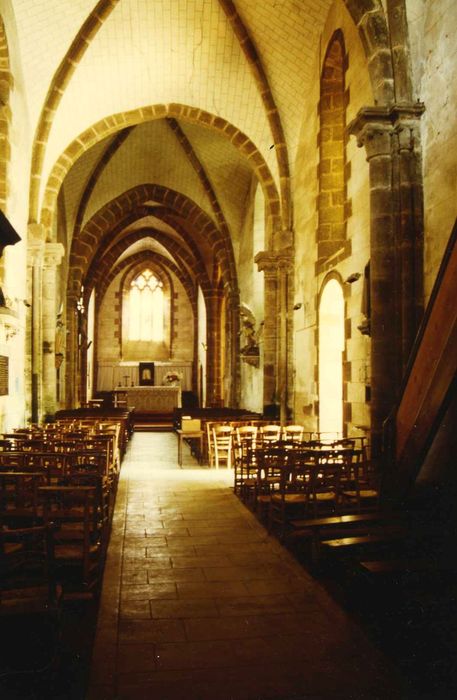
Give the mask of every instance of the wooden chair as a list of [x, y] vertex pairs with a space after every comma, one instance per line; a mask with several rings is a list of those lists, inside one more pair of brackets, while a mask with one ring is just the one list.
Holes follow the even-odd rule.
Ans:
[[0, 471], [4, 471], [21, 470], [24, 464], [24, 453], [16, 451], [10, 451], [6, 452], [0, 452]]
[[283, 440], [292, 443], [300, 443], [303, 441], [304, 431], [304, 426], [293, 424], [295, 425], [287, 425], [282, 428], [282, 432], [281, 436]]
[[278, 424], [268, 424], [260, 427], [259, 434], [259, 443], [264, 443], [278, 442], [281, 437], [281, 426]]
[[204, 441], [203, 452], [207, 455], [207, 459], [209, 468], [214, 468], [215, 464], [214, 449], [212, 430], [213, 426], [219, 425], [218, 423], [208, 420], [203, 421], [204, 427]]
[[342, 483], [341, 496], [342, 503], [347, 507], [354, 507], [357, 511], [376, 510], [379, 508], [379, 497], [380, 493], [377, 476], [373, 473], [367, 451], [367, 449], [364, 445], [361, 449], [353, 451], [352, 466], [354, 473], [354, 478], [351, 480], [346, 480]]
[[[275, 495], [281, 490], [281, 486], [287, 477], [290, 464], [290, 452], [284, 445], [274, 442], [268, 442], [263, 444], [255, 450], [255, 457], [257, 464], [257, 481], [254, 493], [254, 509], [259, 517], [263, 520], [266, 513], [269, 513], [271, 501]], [[270, 518], [268, 517], [269, 528], [270, 526]]]
[[236, 428], [234, 438], [233, 450], [234, 456], [234, 492], [246, 500], [255, 487], [257, 479], [257, 466], [255, 456], [256, 440], [258, 429], [256, 426], [250, 426], [244, 425]]
[[102, 526], [100, 522], [95, 488], [91, 486], [77, 486], [42, 487], [38, 490], [43, 502], [43, 516], [46, 524], [53, 523], [54, 547], [56, 566], [62, 581], [65, 595], [93, 593], [99, 580], [101, 565]]
[[50, 668], [57, 657], [60, 646], [61, 624], [60, 605], [61, 589], [56, 583], [55, 575], [52, 532], [50, 527], [39, 526], [17, 529], [0, 529], [0, 622], [3, 641], [0, 659], [0, 677], [4, 678], [10, 675], [35, 674], [46, 671]]
[[19, 610], [23, 612], [35, 609], [39, 605], [47, 606], [56, 603], [59, 597], [55, 576], [52, 525], [23, 528], [0, 529], [0, 616], [11, 614]]
[[227, 425], [217, 425], [212, 428], [212, 443], [213, 447], [215, 468], [219, 469], [221, 465], [225, 465], [229, 470], [232, 466], [232, 437], [233, 431], [231, 426]]
[[39, 524], [41, 517], [38, 495], [38, 487], [48, 485], [48, 477], [46, 473], [40, 472], [13, 472], [0, 472], [0, 523], [9, 527], [18, 527]]
[[297, 448], [291, 450], [284, 449], [284, 466], [280, 473], [279, 487], [271, 494], [269, 506], [269, 529], [279, 528], [279, 535], [282, 539], [286, 533], [289, 521], [298, 517], [303, 517], [309, 513], [311, 494], [311, 485], [316, 462], [313, 452], [305, 449]]
[[352, 474], [350, 466], [352, 459], [352, 450], [341, 451], [329, 449], [331, 450], [312, 450], [311, 455], [314, 462], [311, 472], [310, 487], [310, 503], [312, 511], [314, 517], [325, 514], [327, 515], [339, 513], [341, 500], [341, 479], [348, 477]]

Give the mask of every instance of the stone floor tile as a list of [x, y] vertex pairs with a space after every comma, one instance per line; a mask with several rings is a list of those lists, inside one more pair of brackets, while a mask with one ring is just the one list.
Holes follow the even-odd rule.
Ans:
[[184, 581], [205, 581], [206, 579], [202, 569], [197, 567], [193, 568], [176, 568], [162, 569], [154, 567], [148, 569], [148, 579], [149, 583], [171, 581], [175, 582]]
[[134, 673], [146, 671], [150, 671], [156, 667], [156, 661], [157, 657], [155, 644], [142, 642], [144, 643], [126, 644], [118, 644], [117, 668], [119, 673]]
[[214, 600], [200, 599], [193, 599], [189, 600], [163, 601], [150, 601], [150, 605], [151, 613], [153, 618], [174, 619], [182, 619], [196, 617], [216, 617], [219, 615], [218, 608]]
[[148, 583], [148, 574], [147, 569], [143, 570], [134, 570], [123, 572], [122, 577], [122, 584], [144, 584]]
[[184, 643], [168, 644], [161, 644], [157, 645], [157, 664], [159, 669], [184, 669], [191, 668], [193, 669], [230, 667], [233, 663], [233, 646], [231, 642], [226, 640], [213, 641], [207, 642], [196, 642], [188, 641]]
[[263, 579], [267, 577], [267, 574], [264, 567], [260, 566], [244, 566], [210, 567], [205, 567], [203, 570], [208, 581], [245, 581], [255, 579]]
[[244, 583], [240, 581], [204, 581], [206, 582], [186, 583], [177, 583], [178, 596], [180, 599], [197, 598], [212, 598], [240, 596], [248, 595], [249, 593]]
[[151, 612], [149, 603], [149, 599], [123, 599], [120, 608], [120, 618], [135, 619], [151, 619]]
[[157, 584], [137, 585], [123, 585], [121, 591], [121, 602], [140, 600], [165, 599], [177, 599], [177, 594], [176, 585], [173, 583], [155, 583]]
[[334, 699], [369, 700], [403, 697], [392, 669], [342, 610], [338, 608], [274, 537], [270, 537], [232, 493], [232, 473], [199, 468], [187, 454], [185, 469], [178, 469], [176, 437], [173, 433], [142, 433], [134, 435], [122, 467], [113, 529], [100, 608], [99, 626], [95, 642], [92, 682], [88, 697], [109, 700], [275, 700]]
[[118, 638], [120, 644], [135, 643], [141, 643], [145, 642], [150, 643], [181, 642], [186, 640], [185, 622], [180, 619], [129, 620], [124, 619], [119, 622]]
[[201, 568], [230, 566], [230, 561], [228, 556], [218, 555], [202, 557], [195, 554], [194, 556], [186, 555], [177, 555], [171, 557], [172, 568], [191, 568], [196, 567]]
[[221, 599], [216, 601], [221, 616], [225, 616], [242, 615], [240, 616], [278, 613], [290, 613], [292, 608], [291, 604], [287, 597], [283, 595], [269, 595], [265, 596], [257, 596], [235, 597], [229, 600]]

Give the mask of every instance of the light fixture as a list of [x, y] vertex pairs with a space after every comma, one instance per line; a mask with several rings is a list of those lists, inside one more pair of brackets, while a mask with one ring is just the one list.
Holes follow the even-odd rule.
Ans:
[[302, 304], [303, 303], [299, 302], [295, 304], [293, 308], [294, 311], [298, 310], [302, 308]]
[[351, 284], [355, 282], [361, 277], [361, 273], [357, 272], [349, 275], [344, 281], [344, 283], [346, 283]]

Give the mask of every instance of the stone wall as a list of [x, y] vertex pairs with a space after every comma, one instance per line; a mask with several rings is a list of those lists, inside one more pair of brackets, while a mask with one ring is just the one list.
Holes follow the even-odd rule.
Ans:
[[0, 152], [2, 181], [0, 185], [1, 207], [21, 238], [20, 242], [5, 249], [0, 264], [0, 282], [8, 304], [14, 313], [6, 323], [0, 319], [0, 354], [9, 357], [9, 394], [0, 398], [0, 431], [7, 431], [19, 425], [24, 425], [29, 409], [27, 398], [31, 394], [30, 339], [26, 337], [26, 323], [30, 313], [30, 288], [27, 281], [28, 175], [30, 171], [32, 131], [30, 124], [21, 68], [21, 62], [13, 10], [10, 3], [0, 3], [2, 30], [1, 64], [2, 82], [0, 100], [1, 105], [0, 114], [2, 138]]
[[176, 359], [189, 361], [194, 359], [194, 316], [186, 292], [178, 279], [172, 275], [173, 291], [171, 301], [171, 352], [165, 357], [161, 351], [159, 356], [152, 356], [148, 353], [142, 357], [138, 356], [127, 358], [122, 356], [121, 343], [122, 312], [120, 287], [123, 274], [119, 273], [108, 287], [97, 313], [96, 346], [97, 360], [117, 362], [122, 359], [143, 360], [147, 361]]
[[295, 385], [294, 420], [305, 424], [307, 430], [318, 429], [317, 315], [318, 297], [330, 272], [345, 280], [354, 273], [362, 275], [354, 284], [344, 284], [346, 315], [346, 348], [344, 360], [344, 416], [347, 433], [361, 434], [357, 426], [369, 426], [369, 405], [365, 399], [369, 382], [369, 341], [357, 328], [363, 321], [362, 307], [363, 273], [369, 258], [369, 205], [368, 168], [364, 150], [358, 148], [354, 139], [346, 140], [345, 149], [344, 185], [339, 191], [345, 190], [344, 213], [345, 238], [348, 245], [342, 240], [339, 250], [327, 251], [332, 255], [322, 260], [316, 273], [319, 212], [324, 210], [325, 202], [319, 197], [320, 149], [320, 77], [328, 45], [337, 30], [341, 30], [346, 49], [344, 82], [345, 90], [346, 124], [353, 119], [361, 107], [374, 104], [364, 52], [356, 29], [342, 2], [337, 0], [331, 8], [321, 39], [320, 53], [315, 68], [316, 79], [311, 87], [309, 105], [303, 116], [303, 122], [296, 166], [296, 179], [294, 185], [295, 236], [296, 263], [295, 274], [295, 305], [300, 307], [294, 311], [294, 343]]
[[457, 108], [457, 83], [455, 77], [455, 69], [457, 58], [457, 4], [452, 0], [444, 0], [440, 2], [418, 2], [414, 0], [407, 0], [407, 8], [414, 82], [414, 98], [425, 103], [425, 111], [421, 120], [423, 155], [425, 223], [424, 259], [425, 291], [426, 301], [430, 294], [443, 253], [457, 215], [457, 132], [455, 127]]

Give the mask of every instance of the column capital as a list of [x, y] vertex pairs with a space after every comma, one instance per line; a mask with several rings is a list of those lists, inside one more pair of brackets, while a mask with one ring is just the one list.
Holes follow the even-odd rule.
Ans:
[[44, 256], [45, 242], [44, 240], [29, 236], [27, 240], [27, 265], [31, 267], [39, 265], [42, 265]]
[[293, 267], [293, 253], [291, 247], [289, 247], [279, 251], [264, 251], [257, 253], [254, 259], [259, 271], [271, 276], [277, 276], [279, 270], [286, 272], [292, 271]]
[[65, 252], [64, 246], [60, 243], [53, 243], [49, 242], [45, 244], [44, 251], [44, 267], [49, 268], [56, 268], [61, 262], [63, 256]]
[[347, 134], [356, 136], [358, 147], [366, 146], [367, 158], [369, 160], [374, 156], [391, 155], [391, 136], [396, 132], [406, 128], [410, 128], [417, 123], [425, 109], [423, 102], [409, 103], [405, 103], [393, 105], [389, 107], [370, 106], [362, 108], [347, 127]]

